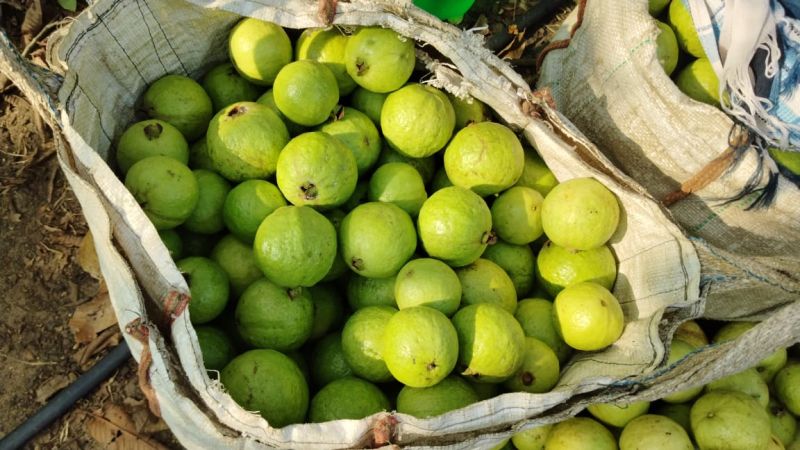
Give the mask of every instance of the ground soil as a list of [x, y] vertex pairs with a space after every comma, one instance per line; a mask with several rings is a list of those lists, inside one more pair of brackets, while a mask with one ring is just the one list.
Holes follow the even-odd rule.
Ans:
[[[94, 271], [86, 272], [86, 255], [80, 252], [88, 229], [77, 201], [59, 168], [51, 132], [15, 87], [0, 75], [0, 269], [0, 363], [4, 369], [0, 392], [0, 437], [10, 432], [38, 410], [51, 396], [93, 365], [120, 339], [116, 325], [100, 333], [93, 340], [78, 343], [69, 323], [76, 311], [103, 293], [102, 282]], [[109, 408], [130, 418], [136, 433], [151, 443], [141, 448], [181, 448], [162, 422], [150, 413], [136, 381], [136, 364], [132, 359], [89, 396], [79, 401], [71, 411], [37, 436], [26, 448], [41, 449], [76, 449], [115, 448], [92, 437], [90, 424], [109, 415]], [[510, 34], [514, 39], [496, 51], [516, 65], [526, 77], [532, 80], [534, 55], [546, 42], [565, 9], [554, 19], [551, 14], [549, 27], [523, 30], [511, 26], [513, 19], [538, 1], [480, 1], [462, 24], [465, 28], [486, 26], [487, 38], [499, 30]], [[0, 0], [0, 25], [21, 49], [36, 33], [25, 35], [27, 9], [43, 4], [43, 13], [33, 31], [69, 15], [53, 2], [30, 0]], [[36, 44], [28, 55], [35, 60], [43, 54], [43, 46]]]

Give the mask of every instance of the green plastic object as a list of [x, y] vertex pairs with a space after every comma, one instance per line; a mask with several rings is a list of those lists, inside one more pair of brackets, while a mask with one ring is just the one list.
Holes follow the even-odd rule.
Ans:
[[413, 4], [422, 9], [434, 15], [443, 20], [449, 20], [458, 22], [474, 3], [474, 0], [413, 0]]

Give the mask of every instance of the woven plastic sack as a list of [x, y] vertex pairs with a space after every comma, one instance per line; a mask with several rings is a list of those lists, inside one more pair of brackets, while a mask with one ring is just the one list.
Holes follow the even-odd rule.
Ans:
[[[188, 288], [150, 222], [105, 162], [113, 152], [113, 141], [134, 118], [136, 102], [149, 83], [170, 72], [199, 76], [213, 64], [224, 60], [227, 33], [241, 15], [274, 21], [286, 27], [301, 28], [325, 25], [316, 1], [222, 1], [189, 3], [177, 0], [122, 1], [99, 0], [83, 13], [51, 48], [58, 77], [31, 67], [12, 52], [6, 39], [2, 39], [2, 68], [34, 103], [55, 130], [60, 164], [83, 208], [124, 337], [140, 365], [140, 381], [152, 409], [161, 416], [186, 448], [352, 448], [394, 444], [412, 447], [489, 448], [521, 429], [557, 421], [578, 413], [587, 403], [629, 398], [654, 398], [725, 374], [733, 358], [740, 365], [758, 362], [757, 354], [738, 352], [741, 346], [764, 352], [786, 343], [785, 332], [751, 332], [733, 341], [694, 355], [674, 366], [662, 367], [670, 335], [681, 321], [701, 315], [704, 303], [700, 288], [701, 272], [695, 248], [665, 212], [636, 183], [621, 173], [570, 123], [531, 92], [519, 76], [481, 46], [480, 37], [445, 24], [407, 4], [356, 1], [339, 4], [331, 18], [335, 24], [385, 26], [438, 50], [449, 61], [440, 63], [419, 52], [420, 59], [433, 74], [425, 79], [459, 95], [470, 94], [488, 104], [500, 118], [522, 133], [527, 142], [536, 148], [560, 180], [592, 175], [604, 183], [618, 196], [624, 211], [621, 228], [610, 242], [619, 261], [619, 277], [614, 289], [626, 315], [626, 330], [618, 342], [602, 352], [578, 354], [565, 368], [558, 386], [547, 394], [505, 394], [425, 421], [389, 411], [363, 419], [272, 428], [259, 415], [241, 409], [204, 371], [196, 338], [187, 313]], [[789, 311], [780, 311], [769, 320], [784, 320]]]
[[[642, 185], [655, 199], [685, 198], [669, 206], [673, 216], [693, 239], [698, 249], [704, 272], [710, 274], [703, 282], [716, 285], [707, 298], [706, 317], [724, 320], [763, 319], [776, 309], [800, 299], [800, 188], [782, 176], [777, 179], [777, 193], [771, 206], [758, 208], [752, 206], [769, 182], [768, 172], [762, 169], [756, 151], [750, 150], [736, 163], [734, 156], [741, 133], [728, 116], [717, 108], [695, 101], [684, 95], [664, 72], [656, 57], [657, 22], [648, 14], [648, 0], [605, 1], [587, 0], [577, 29], [578, 9], [567, 21], [554, 39], [568, 38], [575, 27], [567, 48], [550, 51], [544, 60], [537, 87], [549, 89], [557, 108], [588, 136], [615, 165]], [[757, 190], [733, 202], [724, 201], [735, 197], [752, 181], [758, 186]]]

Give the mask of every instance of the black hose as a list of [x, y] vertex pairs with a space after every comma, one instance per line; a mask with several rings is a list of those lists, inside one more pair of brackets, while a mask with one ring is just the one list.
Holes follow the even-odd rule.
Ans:
[[41, 409], [10, 433], [0, 440], [0, 450], [15, 450], [21, 448], [32, 438], [68, 411], [76, 401], [82, 398], [94, 389], [111, 375], [115, 370], [129, 359], [131, 354], [124, 340], [88, 371], [80, 376], [70, 385], [65, 388], [52, 398]]

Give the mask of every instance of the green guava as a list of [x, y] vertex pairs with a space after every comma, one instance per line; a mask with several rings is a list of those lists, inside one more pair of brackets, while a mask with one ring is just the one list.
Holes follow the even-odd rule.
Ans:
[[419, 388], [408, 386], [403, 387], [397, 397], [397, 412], [411, 415], [418, 418], [426, 418], [438, 416], [447, 412], [462, 408], [480, 401], [471, 384], [454, 374], [445, 378], [435, 385], [428, 387]]
[[309, 421], [316, 423], [344, 419], [360, 419], [391, 408], [389, 400], [379, 388], [370, 382], [350, 376], [332, 381], [317, 392], [311, 401], [309, 411]]
[[505, 387], [511, 391], [520, 391], [532, 393], [541, 393], [550, 391], [558, 381], [560, 373], [560, 365], [557, 357], [553, 350], [545, 343], [535, 338], [525, 336], [523, 363], [515, 374], [504, 382]]
[[259, 348], [268, 348], [280, 351], [287, 351], [297, 349], [307, 341], [313, 328], [314, 307], [308, 289], [281, 287], [263, 278], [251, 284], [240, 297], [236, 306], [235, 316], [239, 334], [249, 345]]
[[273, 95], [276, 106], [288, 119], [298, 124], [306, 126], [315, 126], [321, 124], [327, 120], [333, 111], [339, 100], [339, 93], [336, 78], [328, 67], [322, 63], [311, 60], [301, 60], [292, 62], [283, 67], [276, 77], [273, 87]]
[[193, 324], [202, 324], [212, 321], [222, 313], [229, 301], [229, 282], [227, 274], [217, 263], [207, 257], [188, 257], [177, 262], [177, 266], [187, 281], [191, 294], [191, 300], [189, 304], [190, 319]]
[[376, 126], [380, 124], [380, 119], [382, 107], [388, 93], [379, 93], [370, 91], [361, 87], [356, 87], [350, 97], [350, 105], [354, 108], [362, 112], [369, 117]]
[[659, 33], [656, 40], [656, 54], [659, 62], [667, 75], [670, 76], [676, 68], [679, 57], [679, 52], [677, 40], [675, 34], [670, 26], [662, 22], [656, 20], [656, 24], [659, 30]]
[[499, 195], [494, 201], [491, 208], [493, 227], [498, 237], [512, 244], [523, 245], [529, 244], [539, 238], [543, 232], [541, 222], [541, 205], [543, 201], [542, 195], [534, 189], [520, 186], [516, 186], [508, 189]]
[[685, 66], [675, 77], [675, 82], [677, 86], [684, 94], [697, 101], [718, 107], [720, 106], [719, 85], [719, 80], [710, 62], [707, 58], [700, 58]]
[[463, 99], [452, 94], [448, 93], [448, 97], [453, 107], [455, 114], [455, 130], [459, 130], [473, 124], [488, 121], [490, 118], [486, 105], [482, 102], [472, 97], [468, 97]]
[[716, 380], [709, 383], [705, 386], [705, 392], [720, 390], [737, 391], [751, 396], [762, 406], [767, 407], [769, 400], [769, 388], [754, 367]]
[[154, 156], [165, 156], [170, 157], [184, 164], [189, 164], [189, 148], [186, 140], [178, 129], [166, 122], [155, 118], [135, 123], [126, 129], [121, 136], [117, 144], [116, 160], [121, 172], [125, 174], [133, 164], [147, 157]]
[[222, 370], [220, 379], [228, 394], [247, 411], [258, 411], [267, 421], [271, 427], [279, 428], [290, 424], [303, 422], [306, 416], [309, 400], [308, 385], [301, 371], [295, 362], [287, 356], [274, 350], [258, 349], [246, 352], [236, 357]]
[[231, 104], [244, 101], [251, 102], [256, 100], [260, 95], [262, 90], [240, 75], [232, 64], [226, 62], [213, 68], [204, 76], [202, 85], [210, 97], [215, 112]]
[[411, 83], [388, 95], [382, 107], [380, 124], [383, 135], [390, 147], [407, 156], [415, 158], [429, 157], [443, 148], [451, 138], [455, 123], [455, 114], [452, 106], [446, 95], [442, 91], [430, 86], [415, 83]]
[[[677, 362], [695, 350], [691, 345], [677, 339], [673, 339], [669, 349], [668, 359], [665, 365], [671, 365]], [[699, 385], [682, 390], [669, 395], [662, 398], [663, 401], [670, 403], [683, 403], [693, 399], [703, 391], [703, 385]]]
[[398, 207], [390, 203], [370, 202], [358, 206], [349, 213], [342, 222], [339, 234], [339, 241], [342, 256], [352, 271], [362, 276], [373, 278], [383, 278], [395, 275], [411, 257], [416, 249], [417, 241], [413, 223], [408, 214]]
[[419, 173], [424, 183], [428, 184], [431, 180], [436, 170], [436, 165], [437, 163], [434, 156], [422, 158], [414, 158], [406, 156], [394, 150], [387, 145], [384, 145], [379, 156], [376, 166], [380, 166], [394, 162], [400, 162], [408, 164], [415, 168]]
[[[788, 358], [788, 354], [786, 348], [780, 348], [757, 363], [756, 369], [765, 381], [769, 383], [773, 380], [775, 375], [786, 365]], [[735, 339], [755, 326], [758, 322], [728, 322], [721, 327], [715, 335], [713, 339], [714, 344]]]
[[354, 311], [369, 306], [389, 306], [397, 308], [394, 292], [397, 277], [393, 276], [382, 278], [369, 278], [353, 274], [347, 279], [346, 295], [350, 308]]
[[264, 219], [257, 231], [254, 243], [254, 248], [257, 264], [267, 278], [278, 285], [287, 287], [312, 286], [323, 279], [333, 263], [337, 250], [336, 232], [332, 224], [321, 214], [306, 206], [285, 206], [277, 209]]
[[679, 424], [667, 417], [650, 414], [646, 414], [631, 420], [622, 431], [619, 442], [620, 450], [658, 449], [663, 450], [693, 450], [694, 446], [687, 433]]
[[512, 130], [501, 124], [493, 122], [481, 122], [460, 130], [448, 144], [444, 154], [444, 166], [448, 176], [454, 185], [470, 189], [482, 196], [486, 196], [498, 193], [514, 185], [522, 175], [525, 156], [521, 143]]
[[554, 301], [553, 312], [557, 329], [567, 344], [574, 349], [586, 351], [593, 351], [602, 349], [614, 343], [620, 336], [624, 328], [624, 317], [620, 304], [613, 294], [601, 285], [591, 282], [580, 282], [569, 286], [560, 292]]
[[420, 208], [427, 198], [424, 182], [416, 169], [408, 164], [399, 162], [383, 164], [376, 169], [370, 179], [367, 194], [370, 201], [388, 202], [394, 204], [402, 209], [412, 217], [418, 216]]
[[346, 362], [354, 374], [360, 377], [373, 382], [384, 382], [392, 380], [392, 375], [382, 357], [384, 331], [392, 316], [397, 313], [397, 309], [387, 306], [368, 306], [355, 311], [347, 320], [342, 331], [342, 348]]
[[679, 339], [695, 348], [700, 348], [709, 344], [708, 338], [703, 330], [697, 322], [693, 320], [688, 320], [690, 321], [683, 322], [676, 330], [673, 337], [675, 339]]
[[553, 188], [545, 198], [542, 207], [542, 225], [545, 233], [549, 239], [559, 246], [577, 250], [590, 250], [604, 245], [616, 231], [620, 218], [620, 208], [616, 196], [600, 182], [592, 178], [576, 178], [561, 183]]
[[337, 328], [341, 326], [344, 318], [344, 302], [336, 286], [329, 284], [325, 284], [321, 283], [311, 287], [309, 289], [314, 307], [314, 320], [311, 334], [309, 338], [312, 340], [320, 338]]
[[176, 261], [182, 257], [183, 251], [183, 240], [175, 229], [169, 229], [167, 230], [159, 230], [159, 236], [169, 252], [171, 258]]
[[535, 277], [535, 258], [532, 249], [526, 245], [518, 245], [510, 244], [501, 240], [497, 240], [494, 244], [488, 246], [481, 257], [493, 262], [502, 268], [510, 278], [514, 286], [517, 298], [523, 298], [532, 289]]
[[345, 49], [350, 37], [344, 35], [336, 26], [327, 29], [319, 28], [311, 28], [304, 30], [298, 38], [296, 43], [295, 54], [295, 60], [310, 59], [325, 64], [334, 75], [336, 79], [340, 95], [347, 95], [355, 89], [357, 85], [348, 74], [345, 65]]
[[343, 204], [353, 193], [358, 177], [356, 162], [352, 152], [340, 141], [324, 132], [317, 131], [302, 134], [292, 139], [283, 149], [278, 157], [276, 177], [277, 184], [285, 198], [291, 203], [298, 206], [307, 205], [322, 208], [330, 208]]
[[330, 120], [322, 125], [317, 129], [340, 140], [354, 155], [358, 169], [359, 176], [363, 175], [374, 166], [380, 154], [382, 142], [379, 132], [374, 123], [363, 113], [355, 109], [345, 106], [340, 109]]
[[787, 365], [778, 372], [773, 381], [773, 386], [776, 396], [786, 407], [790, 412], [796, 416], [800, 416], [800, 362], [794, 361], [790, 361]]
[[288, 204], [276, 186], [266, 180], [246, 180], [233, 187], [226, 197], [223, 205], [222, 214], [224, 223], [230, 232], [243, 242], [252, 244], [259, 226], [266, 217], [278, 208]]
[[271, 86], [282, 67], [291, 62], [292, 58], [292, 46], [289, 37], [281, 27], [273, 23], [251, 18], [244, 18], [230, 32], [228, 50], [231, 61], [239, 73], [246, 79], [255, 84], [266, 86]]
[[454, 267], [465, 266], [477, 260], [486, 248], [487, 244], [495, 239], [491, 231], [491, 212], [482, 198], [470, 190], [461, 187], [451, 186], [440, 190], [432, 194], [425, 202], [420, 211], [417, 224], [419, 235], [425, 250], [430, 256], [442, 260]]
[[199, 325], [194, 327], [200, 349], [202, 354], [204, 367], [208, 371], [220, 371], [236, 356], [234, 345], [232, 341], [222, 329], [211, 325]]
[[553, 426], [552, 424], [547, 424], [524, 430], [516, 433], [512, 436], [511, 440], [515, 448], [519, 450], [545, 450], [546, 441]]
[[345, 64], [347, 72], [358, 85], [370, 91], [378, 93], [387, 93], [398, 89], [406, 83], [410, 77], [416, 62], [413, 40], [398, 34], [390, 29], [375, 27], [365, 27], [359, 29], [350, 37], [345, 49]]
[[234, 298], [238, 298], [251, 283], [263, 277], [263, 274], [259, 268], [252, 245], [244, 243], [231, 234], [221, 238], [213, 247], [210, 253], [210, 258], [222, 267], [228, 276], [231, 286], [231, 290]]
[[691, 410], [691, 426], [695, 440], [701, 449], [711, 449], [749, 450], [766, 447], [769, 443], [771, 436], [770, 420], [765, 408], [749, 395], [735, 391], [715, 390], [707, 393], [696, 400]]
[[547, 241], [538, 254], [536, 262], [536, 279], [549, 294], [554, 297], [566, 287], [579, 282], [590, 281], [598, 284], [607, 289], [611, 289], [616, 279], [617, 269], [615, 258], [609, 247], [604, 245], [590, 250], [571, 250]]
[[344, 354], [342, 346], [341, 332], [336, 332], [327, 335], [317, 341], [313, 348], [311, 355], [311, 373], [314, 384], [318, 387], [322, 387], [335, 380], [352, 375], [352, 370], [345, 360]]
[[574, 417], [556, 424], [550, 431], [545, 446], [545, 450], [614, 450], [618, 449], [616, 440], [610, 431], [598, 422], [592, 419], [584, 417]]
[[191, 169], [204, 169], [213, 171], [217, 171], [209, 154], [207, 142], [205, 135], [193, 143], [189, 148], [189, 160], [188, 164]]
[[677, 43], [681, 50], [697, 58], [701, 58], [706, 57], [706, 55], [698, 34], [695, 28], [691, 14], [681, 0], [670, 2], [668, 14], [668, 21], [674, 32], [677, 39]]
[[175, 159], [163, 156], [152, 156], [141, 160], [133, 165], [127, 173], [124, 184], [139, 204], [156, 229], [161, 230], [175, 228], [186, 220], [191, 214], [197, 204], [199, 196], [199, 188], [195, 176], [188, 167]]
[[425, 306], [415, 306], [402, 309], [392, 316], [385, 328], [383, 339], [382, 357], [394, 378], [407, 386], [420, 388], [433, 386], [449, 375], [457, 363], [459, 347], [458, 338], [452, 323], [441, 311]]
[[307, 127], [295, 123], [285, 117], [275, 103], [273, 89], [269, 89], [256, 100], [257, 103], [267, 106], [280, 118], [285, 125], [290, 136], [293, 137], [308, 131]]
[[459, 350], [458, 358], [459, 368], [462, 374], [482, 383], [498, 383], [504, 381], [514, 375], [523, 363], [525, 352], [525, 337], [522, 328], [510, 313], [498, 305], [490, 303], [479, 303], [461, 308], [452, 318], [452, 322], [458, 334]]
[[517, 306], [516, 292], [512, 280], [500, 266], [487, 259], [478, 259], [471, 264], [458, 268], [456, 272], [462, 289], [461, 305], [469, 305], [481, 303], [493, 303], [513, 314]]
[[223, 206], [226, 198], [231, 188], [230, 184], [221, 176], [214, 172], [203, 169], [196, 169], [193, 172], [198, 185], [198, 201], [196, 206], [189, 217], [183, 223], [184, 228], [195, 233], [212, 234], [222, 231], [225, 227], [223, 219]]
[[634, 419], [647, 413], [650, 406], [650, 402], [644, 401], [636, 402], [624, 404], [610, 403], [596, 403], [588, 405], [587, 409], [595, 418], [608, 425], [620, 428], [624, 427]]
[[142, 108], [149, 117], [162, 120], [176, 127], [189, 142], [196, 140], [205, 133], [213, 113], [213, 106], [210, 98], [201, 85], [192, 79], [182, 75], [172, 74], [163, 77], [151, 84], [143, 95]]
[[524, 160], [522, 173], [515, 185], [528, 187], [537, 190], [542, 196], [546, 196], [558, 183], [558, 181], [553, 173], [547, 166], [539, 155], [533, 149], [524, 149]]
[[767, 410], [770, 418], [771, 430], [773, 435], [778, 437], [781, 442], [784, 446], [789, 446], [794, 439], [798, 429], [797, 424], [797, 420], [781, 403], [776, 400], [771, 398], [768, 405]]
[[572, 350], [564, 341], [557, 331], [553, 314], [553, 303], [548, 300], [540, 298], [527, 298], [519, 301], [515, 313], [515, 317], [520, 324], [526, 336], [535, 338], [547, 344], [556, 354], [561, 364], [565, 364], [571, 355]]
[[400, 309], [418, 306], [426, 306], [438, 310], [447, 316], [452, 316], [460, 306], [462, 289], [459, 279], [454, 270], [441, 261], [430, 258], [420, 258], [409, 261], [398, 273], [394, 286], [394, 297]]
[[250, 179], [268, 178], [275, 173], [279, 154], [283, 148], [289, 141], [289, 135], [286, 127], [280, 119], [269, 107], [253, 102], [238, 102], [220, 110], [211, 121], [206, 137], [210, 157], [220, 174], [231, 181], [238, 182]]

